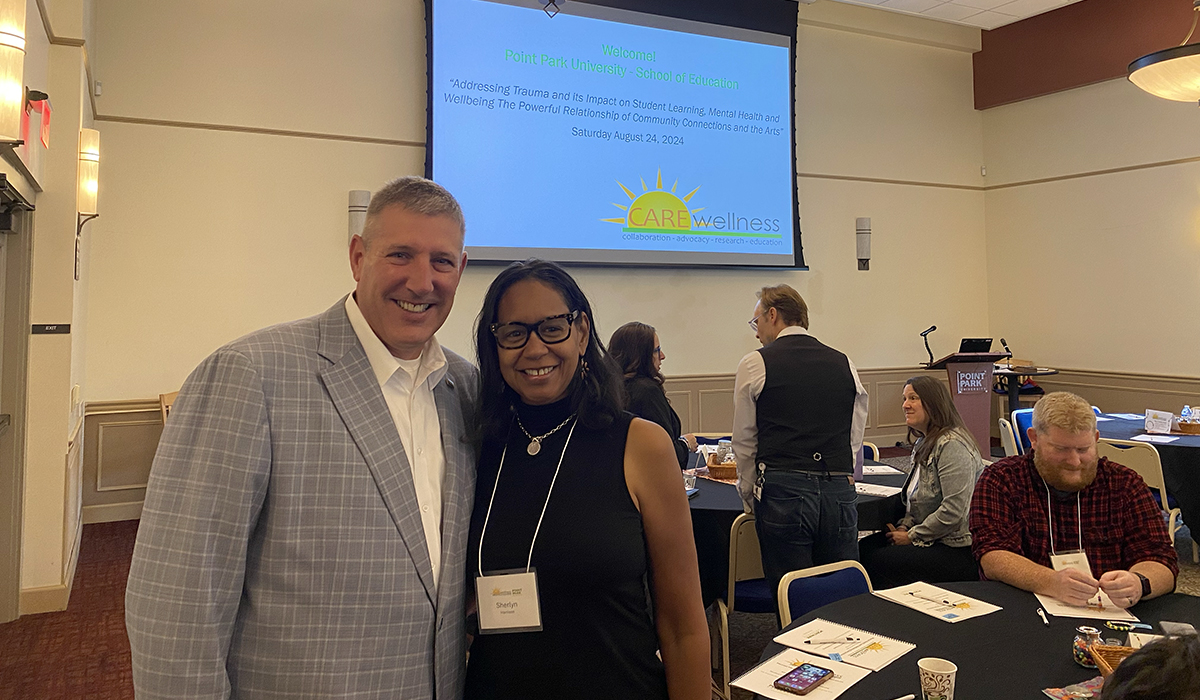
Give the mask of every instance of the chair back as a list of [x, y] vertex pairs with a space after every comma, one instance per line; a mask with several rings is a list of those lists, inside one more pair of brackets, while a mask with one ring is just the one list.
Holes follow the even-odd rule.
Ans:
[[1162, 510], [1168, 511], [1169, 507], [1159, 453], [1153, 445], [1138, 441], [1101, 438], [1097, 445], [1098, 455], [1136, 471], [1160, 501]]
[[160, 410], [163, 423], [165, 424], [172, 406], [179, 393], [178, 391], [160, 394]]
[[777, 594], [782, 625], [786, 627], [795, 618], [841, 599], [874, 591], [868, 574], [858, 561], [845, 560], [828, 564], [790, 572], [781, 579]]
[[1031, 447], [1027, 432], [1032, 426], [1033, 408], [1026, 408], [1014, 410], [1011, 415], [1011, 421], [1012, 427], [1016, 434], [1019, 444], [1022, 449], [1021, 454], [1028, 453]]
[[879, 461], [879, 449], [873, 442], [864, 441], [862, 444], [862, 448], [864, 459], [866, 460]]
[[1091, 406], [1091, 407], [1093, 411], [1096, 416], [1100, 416], [1103, 413], [1100, 408], [1094, 405]]
[[1016, 456], [1022, 454], [1021, 448], [1011, 423], [1006, 419], [1002, 417], [998, 419], [999, 426], [1000, 438], [1004, 453], [1006, 457]]
[[761, 560], [761, 556], [755, 524], [755, 517], [751, 514], [743, 513], [736, 518], [731, 529], [729, 560], [730, 564], [728, 585], [729, 595], [729, 607], [733, 609], [733, 592], [738, 581], [764, 578]]

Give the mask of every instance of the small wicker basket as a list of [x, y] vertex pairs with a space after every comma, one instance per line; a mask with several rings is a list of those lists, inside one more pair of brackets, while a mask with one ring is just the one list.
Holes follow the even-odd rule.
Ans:
[[1094, 660], [1103, 677], [1108, 677], [1121, 662], [1137, 650], [1130, 647], [1095, 644], [1089, 648]]
[[710, 454], [707, 459], [707, 466], [709, 470], [709, 476], [715, 479], [721, 479], [728, 480], [737, 478], [737, 470], [736, 463], [728, 462], [717, 462], [715, 454]]
[[1200, 434], [1200, 423], [1187, 423], [1179, 422], [1176, 432], [1187, 434]]

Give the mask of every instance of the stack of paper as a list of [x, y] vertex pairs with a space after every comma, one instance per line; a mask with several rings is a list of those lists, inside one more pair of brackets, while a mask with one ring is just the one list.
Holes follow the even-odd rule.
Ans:
[[848, 664], [817, 657], [792, 649], [786, 650], [767, 660], [732, 682], [733, 686], [744, 689], [773, 700], [796, 700], [797, 695], [777, 689], [773, 686], [774, 681], [804, 663], [809, 663], [834, 671], [835, 675], [812, 690], [805, 697], [820, 700], [833, 700], [871, 672]]
[[890, 589], [874, 591], [875, 595], [945, 621], [954, 623], [988, 614], [1003, 609], [992, 604], [957, 594], [945, 589], [923, 582], [917, 582], [912, 584]]
[[913, 644], [818, 618], [810, 622], [779, 634], [774, 640], [789, 647], [875, 671], [883, 668], [899, 657], [916, 648]]
[[883, 464], [885, 465], [863, 465], [863, 472], [864, 476], [873, 475], [897, 475], [905, 473], [889, 465]]

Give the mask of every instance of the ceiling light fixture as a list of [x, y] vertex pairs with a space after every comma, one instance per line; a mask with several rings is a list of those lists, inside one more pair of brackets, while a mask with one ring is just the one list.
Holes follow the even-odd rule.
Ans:
[[1191, 29], [1182, 43], [1178, 46], [1158, 51], [1139, 58], [1130, 64], [1128, 70], [1128, 79], [1137, 86], [1150, 94], [1166, 99], [1200, 104], [1200, 43], [1188, 44], [1200, 19], [1200, 0], [1193, 0], [1193, 21]]

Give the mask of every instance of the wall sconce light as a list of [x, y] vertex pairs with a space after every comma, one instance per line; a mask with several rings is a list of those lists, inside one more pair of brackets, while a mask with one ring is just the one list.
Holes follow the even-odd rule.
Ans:
[[80, 129], [77, 195], [77, 229], [75, 243], [75, 280], [79, 281], [80, 241], [84, 224], [92, 219], [97, 218], [98, 180], [100, 153], [100, 132], [94, 129]]
[[356, 235], [361, 235], [365, 224], [369, 203], [372, 195], [372, 191], [360, 190], [350, 190], [348, 205], [348, 242]]
[[22, 0], [0, 0], [0, 141], [19, 142], [21, 137], [21, 118], [24, 111], [24, 81], [25, 25], [26, 3]]
[[860, 217], [856, 219], [856, 247], [858, 263], [858, 270], [863, 271], [869, 270], [869, 266], [871, 254], [870, 250], [871, 242], [871, 217]]

